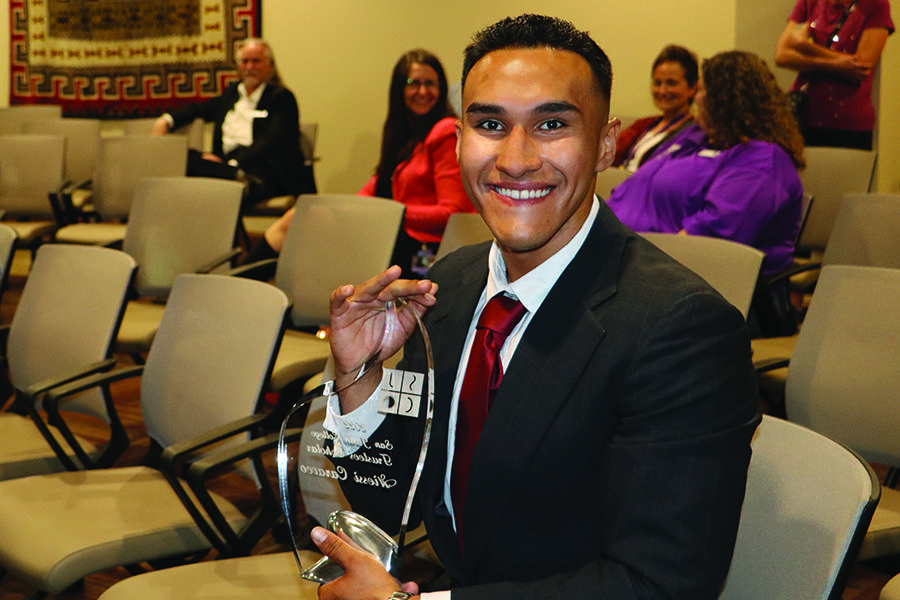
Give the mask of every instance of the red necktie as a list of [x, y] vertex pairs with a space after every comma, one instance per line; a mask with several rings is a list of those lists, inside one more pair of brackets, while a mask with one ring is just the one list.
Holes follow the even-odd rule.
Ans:
[[517, 300], [503, 294], [499, 294], [490, 299], [480, 315], [468, 361], [460, 394], [456, 430], [456, 442], [453, 468], [451, 474], [451, 494], [459, 544], [462, 551], [463, 517], [467, 485], [473, 454], [491, 404], [502, 379], [503, 371], [499, 355], [504, 342], [526, 311], [525, 307]]

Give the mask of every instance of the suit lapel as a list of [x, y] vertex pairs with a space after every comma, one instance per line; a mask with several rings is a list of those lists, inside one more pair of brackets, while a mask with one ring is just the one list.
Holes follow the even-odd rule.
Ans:
[[491, 533], [492, 526], [506, 510], [540, 441], [580, 377], [585, 365], [604, 336], [604, 329], [596, 308], [614, 294], [624, 241], [619, 224], [602, 202], [601, 210], [588, 237], [579, 252], [558, 280], [529, 325], [506, 372], [474, 455], [466, 506], [466, 562], [469, 569], [475, 564]]
[[432, 438], [427, 458], [427, 465], [423, 475], [423, 498], [433, 499], [434, 505], [427, 507], [428, 528], [432, 542], [450, 572], [456, 577], [460, 577], [463, 568], [451, 519], [445, 508], [441, 508], [447, 457], [447, 446], [450, 405], [459, 363], [469, 326], [487, 277], [487, 258], [490, 242], [481, 246], [474, 259], [461, 274], [457, 284], [442, 286], [438, 293], [438, 303], [427, 313], [426, 326], [435, 341], [433, 349], [435, 364], [435, 394], [436, 398]]

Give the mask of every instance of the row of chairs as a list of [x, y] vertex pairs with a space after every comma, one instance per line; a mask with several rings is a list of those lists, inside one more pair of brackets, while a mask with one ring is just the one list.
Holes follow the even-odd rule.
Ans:
[[[249, 568], [249, 563], [245, 563], [243, 558], [240, 562], [237, 561], [233, 564], [226, 566], [225, 567], [225, 563], [217, 563], [222, 565], [220, 568], [218, 565], [214, 566], [208, 565], [201, 568], [212, 569], [214, 575], [217, 571], [220, 574], [219, 579], [222, 584], [222, 579], [221, 574], [223, 571], [232, 573], [234, 572], [228, 569], [238, 569]], [[823, 567], [831, 573], [832, 571], [836, 574], [839, 571], [835, 571], [831, 568], [836, 564], [841, 562], [838, 559], [842, 556], [841, 552], [846, 552], [850, 547], [850, 542], [845, 540], [844, 542], [844, 546], [838, 545], [839, 546], [837, 550], [832, 549], [829, 551], [834, 554], [833, 558], [835, 559], [830, 562], [822, 563], [826, 565]], [[169, 576], [173, 577], [178, 576], [177, 573], [181, 573], [181, 576], [189, 576], [192, 580], [197, 581], [196, 577], [196, 573], [189, 574], [182, 572], [184, 571], [173, 572], [169, 575], [164, 575], [165, 571], [158, 573], [154, 575], [153, 581], [157, 582], [157, 584], [165, 585], [166, 577]], [[767, 492], [759, 492], [759, 497], [758, 501], [766, 508], [768, 513], [768, 517], [771, 518], [771, 514], [768, 510], [770, 507], [767, 505], [765, 503], [771, 500], [770, 492], [771, 492], [771, 485], [768, 481], [764, 487], [769, 491]], [[759, 547], [756, 543], [752, 543], [748, 541], [746, 544], [746, 549], [740, 552], [735, 556], [741, 556], [743, 552], [759, 555]], [[741, 584], [736, 583], [730, 584], [736, 587], [734, 589], [740, 589], [747, 590], [742, 586], [749, 585], [746, 581], [751, 581], [755, 579], [758, 579], [771, 581], [771, 578], [754, 578], [751, 576], [744, 576], [745, 582]], [[770, 430], [777, 431], [780, 425], [776, 424], [769, 424], [769, 421], [767, 419], [766, 426], [760, 432], [765, 432]], [[773, 469], [785, 467], [778, 461], [772, 461], [771, 465], [764, 467], [757, 467], [760, 469]], [[737, 575], [741, 572], [738, 567], [730, 579], [730, 581], [738, 582], [742, 581], [741, 576]], [[754, 525], [753, 527], [747, 526], [746, 528], [748, 532], [759, 532], [759, 525]], [[748, 565], [752, 563], [748, 557], [747, 562], [743, 563], [736, 558], [735, 564], [737, 565], [746, 564]], [[826, 585], [821, 582], [821, 577], [815, 577], [811, 579], [813, 579], [817, 585]], [[766, 454], [761, 449], [754, 454], [757, 456], [765, 456]], [[265, 563], [270, 568], [271, 566], [268, 561], [264, 561], [260, 560], [257, 564], [262, 565]], [[864, 511], [861, 509], [854, 513], [864, 517]], [[293, 573], [293, 564], [287, 561], [290, 571], [288, 572]], [[779, 440], [782, 434], [773, 434], [775, 437], [772, 439]], [[871, 502], [871, 488], [870, 490], [870, 495], [866, 497], [866, 502]], [[759, 442], [759, 438], [753, 443], [758, 447], [763, 442]], [[746, 536], [752, 534], [748, 533], [742, 535], [740, 539], [744, 540]], [[748, 496], [748, 500], [754, 497], [751, 492]], [[749, 519], [750, 511], [749, 513], [749, 508], [745, 513]], [[780, 529], [784, 532], [784, 525], [782, 522]], [[751, 483], [753, 480], [753, 470], [751, 470]], [[752, 490], [757, 489], [751, 484], [750, 488], [752, 492]], [[159, 350], [152, 349], [152, 353], [157, 353]], [[742, 543], [744, 542], [739, 542], [739, 549], [742, 548]], [[851, 460], [849, 464], [856, 464], [858, 465], [862, 463], [853, 463]], [[276, 561], [281, 559], [272, 558], [271, 561]], [[810, 488], [805, 488], [805, 492], [808, 493]], [[771, 474], [767, 474], [762, 477], [767, 477], [771, 476]], [[151, 362], [148, 359], [148, 369]], [[194, 567], [186, 567], [185, 570], [189, 569]], [[4, 506], [2, 502], [0, 502], [0, 506]], [[845, 546], [846, 548], [843, 550], [840, 548]], [[772, 597], [770, 596], [758, 596], [761, 597]], [[804, 433], [801, 436], [801, 437], [808, 434]], [[857, 472], [859, 472], [859, 468], [857, 465]], [[304, 219], [299, 219], [301, 223]], [[772, 423], [777, 423], [776, 421], [772, 421]], [[69, 501], [75, 501], [70, 498]], [[230, 579], [230, 577], [226, 577], [225, 579]], [[144, 581], [144, 578], [141, 578], [141, 581]], [[829, 464], [828, 468], [832, 468]], [[2, 486], [0, 486], [0, 490], [2, 490]], [[199, 565], [196, 569], [200, 569]], [[149, 575], [146, 579], [149, 580]], [[791, 579], [796, 581], [796, 578]], [[160, 346], [154, 346], [157, 348]], [[763, 436], [763, 433], [759, 434]], [[864, 503], [860, 505], [866, 505]], [[125, 585], [124, 583], [119, 585]], [[135, 583], [130, 585], [136, 585]], [[744, 593], [743, 591], [738, 593]], [[800, 597], [798, 596], [792, 596], [795, 597]], [[748, 503], [748, 508], [750, 506]], [[113, 588], [114, 591], [116, 588]]]
[[[48, 164], [32, 166], [25, 156], [19, 156], [6, 167], [28, 175], [5, 178], [21, 184], [34, 177], [37, 169], [42, 169], [43, 179], [30, 185], [34, 199], [26, 206], [17, 206], [10, 212], [0, 194], [0, 205], [13, 215], [46, 220], [49, 216], [49, 208], [38, 194], [54, 190], [46, 184], [60, 185], [61, 180], [67, 182], [65, 194], [53, 211], [59, 224], [76, 222], [86, 215], [92, 220], [123, 220], [128, 212], [121, 209], [123, 203], [127, 205], [128, 189], [118, 191], [117, 186], [133, 187], [134, 177], [128, 176], [133, 164], [147, 170], [145, 176], [183, 175], [187, 160], [179, 160], [182, 154], [170, 141], [166, 150], [155, 153], [144, 146], [105, 148], [105, 140], [114, 137], [149, 137], [155, 119], [132, 119], [121, 122], [120, 130], [104, 131], [100, 119], [63, 118], [58, 106], [40, 105], [36, 106], [17, 106], [0, 109], [0, 137], [11, 135], [51, 135], [64, 137], [63, 172]], [[306, 157], [303, 165], [297, 165], [307, 173], [309, 189], [303, 192], [315, 192], [313, 165], [318, 159], [315, 153], [318, 123], [302, 123], [301, 128], [301, 146]], [[167, 137], [181, 139], [184, 147], [203, 151], [209, 144], [210, 127], [198, 119]], [[282, 214], [293, 202], [293, 197], [278, 197], [248, 208], [248, 214], [272, 216]], [[64, 231], [62, 241], [84, 243], [85, 235], [90, 242], [100, 243], [113, 234], [113, 229], [105, 227], [105, 237], [94, 238], [100, 231], [83, 227], [81, 231]], [[59, 151], [47, 145], [42, 154], [49, 159]], [[31, 235], [45, 236], [52, 231], [48, 225]], [[92, 189], [99, 189], [96, 208], [92, 203]], [[118, 178], [112, 179], [107, 174], [112, 171], [121, 173]], [[108, 159], [116, 160], [116, 165], [104, 166]], [[27, 143], [20, 138], [15, 138], [16, 145]], [[31, 239], [23, 236], [23, 244]], [[4, 185], [0, 174], [0, 189]], [[164, 168], [175, 163], [175, 168]]]
[[[153, 513], [177, 513], [182, 521], [170, 526], [157, 521], [153, 535], [149, 536], [154, 547], [166, 546], [165, 550], [152, 550], [150, 556], [131, 554], [122, 549], [130, 542], [119, 541], [114, 552], [110, 538], [103, 538], [107, 534], [92, 529], [91, 536], [80, 534], [66, 538], [65, 532], [70, 524], [65, 518], [49, 527], [43, 518], [48, 514], [56, 515], [65, 512], [55, 510], [45, 503], [43, 508], [28, 518], [17, 522], [35, 531], [53, 531], [54, 545], [42, 538], [40, 555], [22, 559], [12, 571], [39, 589], [46, 591], [59, 591], [90, 572], [121, 563], [123, 556], [133, 557], [134, 562], [144, 559], [157, 559], [163, 555], [202, 551], [211, 546], [216, 548], [221, 556], [248, 553], [247, 549], [271, 521], [271, 516], [254, 520], [246, 527], [242, 526], [243, 518], [232, 509], [223, 509], [226, 516], [217, 517], [222, 522], [238, 520], [237, 533], [220, 531], [226, 526], [217, 522], [214, 529], [205, 526], [202, 519], [190, 520], [191, 515], [184, 497], [196, 496], [210, 505], [198, 509], [204, 513], [213, 509], [213, 505], [227, 506], [221, 498], [204, 495], [199, 483], [191, 480], [189, 492], [180, 493], [188, 487], [174, 480], [171, 472], [177, 459], [183, 459], [178, 453], [169, 463], [165, 452], [151, 464], [163, 471], [150, 473], [146, 468], [131, 471], [115, 470], [102, 472], [96, 468], [108, 466], [116, 459], [109, 454], [105, 455], [96, 448], [82, 449], [78, 443], [71, 449], [67, 444], [74, 434], [66, 430], [61, 408], [75, 406], [70, 396], [83, 394], [97, 384], [101, 384], [99, 402], [94, 402], [90, 414], [103, 415], [114, 415], [115, 403], [109, 399], [107, 387], [111, 382], [140, 373], [143, 377], [141, 386], [142, 410], [150, 436], [159, 447], [167, 447], [185, 436], [169, 432], [173, 427], [177, 432], [187, 428], [195, 435], [199, 415], [205, 418], [210, 409], [198, 408], [191, 402], [186, 402], [191, 396], [188, 390], [171, 389], [181, 379], [201, 382], [209, 378], [208, 374], [200, 372], [195, 359], [190, 359], [181, 353], [216, 356], [223, 351], [238, 359], [244, 354], [246, 344], [239, 340], [229, 343], [204, 338], [197, 329], [206, 328], [228, 332], [233, 329], [232, 322], [240, 321], [244, 316], [233, 311], [230, 318], [213, 321], [195, 307], [189, 317], [198, 323], [190, 328], [183, 323], [179, 325], [166, 325], [175, 318], [170, 316], [174, 310], [176, 315], [184, 302], [178, 292], [178, 285], [185, 286], [185, 276], [179, 276], [164, 310], [156, 338], [150, 348], [145, 366], [132, 369], [120, 369], [79, 380], [73, 380], [71, 384], [53, 388], [48, 394], [46, 390], [36, 391], [15, 405], [19, 407], [39, 406], [34, 401], [39, 396], [49, 417], [43, 428], [37, 426], [39, 414], [36, 410], [24, 410], [24, 415], [13, 413], [9, 416], [36, 428], [33, 438], [40, 442], [41, 438], [59, 440], [57, 448], [69, 448], [69, 452], [56, 457], [62, 467], [73, 468], [93, 467], [89, 475], [53, 475], [16, 479], [5, 484], [9, 495], [0, 503], [0, 507], [15, 506], [15, 498], [31, 497], [31, 489], [48, 489], [41, 486], [49, 486], [54, 489], [47, 494], [39, 493], [40, 497], [51, 503], [50, 497], [57, 499], [63, 507], [81, 506], [78, 510], [95, 510], [97, 519], [112, 509], [111, 505], [96, 501], [96, 495], [85, 491], [90, 482], [96, 482], [98, 487], [126, 488], [131, 481], [142, 480], [144, 488], [138, 493], [141, 498], [153, 497], [158, 510]], [[353, 280], [370, 273], [373, 268], [365, 259], [371, 256], [381, 256], [379, 270], [387, 267], [393, 243], [402, 221], [403, 206], [392, 202], [352, 196], [343, 198], [300, 198], [291, 229], [295, 233], [286, 240], [284, 251], [277, 262], [276, 283], [299, 292], [293, 294], [295, 307], [294, 322], [308, 322], [309, 314], [320, 315], [327, 313], [327, 292], [349, 277]], [[17, 311], [13, 329], [22, 330], [29, 299], [35, 295], [31, 292], [42, 281], [53, 256], [70, 252], [95, 254], [90, 262], [102, 271], [112, 272], [96, 253], [127, 259], [127, 278], [124, 268], [120, 278], [131, 279], [131, 273], [137, 265], [139, 274], [142, 265], [124, 252], [89, 246], [74, 246], [62, 244], [43, 245], [38, 253], [31, 273], [26, 283], [26, 289]], [[100, 292], [98, 282], [85, 278], [81, 288], [67, 286], [65, 295], [74, 297], [81, 289], [82, 295], [95, 296]], [[258, 390], [253, 394], [242, 394], [258, 401], [260, 394], [272, 385], [273, 363], [269, 363], [263, 374]], [[54, 322], [53, 335], [59, 339], [70, 340], [77, 344], [80, 336], [76, 330], [59, 330]], [[212, 410], [221, 420], [229, 411], [219, 408], [218, 385], [214, 390], [202, 392], [218, 407]], [[158, 205], [143, 201], [140, 195], [136, 200], [135, 210], [157, 215], [160, 211]], [[315, 338], [316, 350], [323, 358], [309, 370], [320, 371], [327, 355], [327, 342]], [[77, 557], [92, 556], [99, 562], [91, 562], [89, 567], [84, 567], [85, 561], [75, 558], [75, 547], [90, 546], [89, 538], [98, 542], [92, 551], [85, 549], [77, 553]], [[331, 279], [331, 283], [320, 283], [313, 293], [301, 288], [312, 287], [311, 283], [319, 278], [309, 268], [324, 270], [321, 277]], [[199, 371], [195, 376], [183, 371], [161, 373], [159, 363], [188, 370], [192, 365]], [[365, 240], [369, 251], [358, 257], [359, 245], [345, 244], [346, 236], [356, 240]], [[160, 184], [172, 184], [176, 179], [181, 182], [182, 178], [157, 180], [151, 179], [140, 182], [145, 187], [152, 188]], [[60, 280], [69, 281], [81, 269], [66, 269], [68, 276], [61, 279], [59, 269], [49, 278], [54, 281]], [[268, 312], [247, 302], [240, 304], [239, 309], [251, 313]], [[124, 520], [136, 517], [130, 510], [119, 519], [107, 519], [111, 525], [124, 525]], [[129, 221], [129, 231], [142, 223], [142, 213], [136, 212]], [[270, 350], [273, 361], [276, 349], [285, 350], [280, 328], [278, 339]], [[12, 554], [20, 552], [27, 554], [31, 549], [12, 543], [8, 550]], [[20, 509], [34, 510], [31, 502], [24, 502], [10, 509], [9, 515]], [[199, 294], [209, 302], [220, 304], [224, 301], [211, 293]], [[320, 297], [309, 304], [307, 314], [304, 309], [296, 310], [311, 295]], [[107, 359], [113, 346], [107, 330], [107, 349], [99, 355]], [[149, 397], [151, 402], [165, 403], [165, 411], [146, 405]], [[303, 273], [299, 279], [292, 279], [289, 272], [296, 266]], [[259, 284], [277, 291], [283, 298], [289, 298], [277, 285]], [[123, 499], [110, 497], [105, 500], [121, 508]], [[226, 379], [224, 386], [231, 389], [236, 387], [217, 371], [215, 377]], [[134, 543], [146, 549], [148, 535]], [[167, 359], [157, 358], [167, 352], [175, 352], [177, 356]], [[113, 416], [109, 419], [112, 429], [118, 428], [118, 419]], [[123, 435], [111, 435], [111, 442], [114, 437], [127, 442], [127, 437]], [[109, 360], [103, 360], [103, 369], [107, 370], [111, 365]], [[173, 549], [167, 545], [174, 539], [179, 541]], [[233, 233], [236, 215], [231, 216], [231, 229]], [[183, 466], [192, 473], [200, 467]], [[10, 348], [10, 357], [19, 346], [14, 344]], [[80, 482], [82, 487], [73, 486], [73, 477]], [[121, 303], [126, 294], [120, 290], [118, 295]], [[264, 490], [265, 499], [271, 500], [272, 494]], [[38, 328], [28, 326], [27, 331], [34, 333]], [[352, 248], [349, 254], [341, 254], [348, 246]], [[174, 394], [172, 399], [163, 398], [163, 394]], [[59, 463], [46, 470], [59, 470]], [[19, 477], [26, 474], [21, 470], [13, 475]], [[316, 316], [312, 322], [319, 323], [322, 317]], [[78, 505], [81, 499], [90, 506]], [[115, 454], [120, 455], [123, 448], [119, 447]], [[196, 384], [183, 383], [186, 388]], [[226, 281], [238, 281], [230, 276]], [[60, 294], [50, 294], [58, 300]], [[250, 545], [242, 545], [245, 538]], [[20, 382], [21, 378], [16, 377], [14, 383]], [[329, 264], [338, 268], [329, 270]], [[162, 529], [170, 533], [163, 536]], [[155, 233], [162, 235], [158, 227]], [[217, 276], [209, 275], [203, 277], [212, 278]], [[301, 285], [304, 280], [310, 285]], [[348, 269], [355, 274], [348, 275]], [[219, 536], [225, 540], [218, 542]]]
[[[845, 575], [845, 557], [852, 554], [855, 543], [850, 525], [857, 518], [864, 521], [878, 491], [867, 467], [841, 447], [800, 427], [767, 418], [756, 437], [745, 510], [733, 570], [722, 597], [747, 597], [748, 589], [756, 590], [752, 597], [773, 597], [789, 583], [796, 592], [785, 597], [806, 597], [809, 590], [836, 587]], [[0, 521], [10, 533], [9, 540], [36, 539], [34, 544], [9, 543], [8, 553], [32, 555], [21, 560], [27, 573], [14, 572], [40, 588], [58, 592], [89, 572], [131, 561], [160, 557], [160, 550], [147, 551], [147, 536], [126, 541], [120, 532], [105, 534], [93, 524], [102, 520], [111, 527], [146, 511], [148, 497], [154, 498], [154, 518], [163, 519], [159, 513], [171, 511], [182, 518], [178, 529], [157, 520], [156, 528], [178, 534], [167, 538], [158, 531], [152, 535], [154, 548], [167, 545], [177, 536], [181, 545], [174, 545], [178, 553], [199, 552], [210, 546], [176, 492], [181, 485], [204, 498], [198, 486], [205, 480], [196, 466], [188, 484], [175, 479], [171, 464], [164, 461], [163, 472], [146, 467], [28, 478], [0, 485], [0, 506], [17, 516], [7, 524], [0, 511]], [[189, 279], [232, 285], [235, 279], [197, 276], [179, 279], [160, 330], [163, 342], [153, 345], [147, 366], [94, 377], [110, 380], [142, 373], [142, 407], [151, 437], [162, 446], [180, 436], [165, 432], [175, 422], [179, 428], [196, 426], [201, 412], [194, 404], [188, 381], [202, 380], [202, 395], [210, 396], [208, 373], [197, 366], [197, 355], [213, 354], [208, 337], [210, 330], [232, 331], [231, 323], [241, 321], [251, 306], [240, 301], [225, 321], [229, 327], [211, 327], [212, 318], [199, 320], [196, 313], [177, 321], [173, 316], [184, 306], [183, 281]], [[108, 597], [134, 597], [136, 588], [170, 597], [211, 597], [222, 592], [222, 586], [258, 593], [281, 587], [285, 594], [312, 594], [294, 579], [295, 565], [286, 554], [189, 566], [130, 579], [110, 589]], [[796, 539], [810, 540], [810, 550], [801, 556], [815, 566], [799, 577], [794, 569], [787, 580], [760, 576], [774, 560], [797, 556]], [[827, 495], [832, 502], [816, 502], [819, 513], [810, 517], [808, 494], [832, 480], [844, 483], [852, 479], [857, 496]], [[79, 381], [49, 394], [50, 412], [55, 415], [59, 402], [89, 385]], [[35, 272], [44, 273], [45, 257], [69, 249], [61, 245], [42, 248]], [[208, 304], [221, 307], [224, 297], [208, 288], [195, 294]], [[94, 551], [79, 521], [62, 515], [88, 516], [95, 545]], [[134, 511], [126, 511], [126, 490], [139, 489]], [[256, 387], [245, 395], [258, 401], [263, 384], [256, 378]], [[173, 378], [178, 382], [176, 400], [167, 400]], [[216, 414], [225, 411], [221, 395], [215, 395]], [[91, 567], [76, 564], [78, 557], [92, 556]], [[116, 536], [116, 552], [104, 550], [110, 543], [109, 535]], [[106, 249], [75, 247], [77, 251], [117, 252]], [[832, 524], [838, 513], [844, 520], [842, 530]], [[272, 575], [266, 579], [247, 578], [248, 573]], [[209, 498], [211, 504], [228, 506], [222, 498]], [[243, 517], [226, 509], [227, 516], [241, 522]], [[171, 369], [184, 369], [182, 378], [174, 378]], [[240, 295], [246, 299], [249, 288], [241, 288]], [[797, 461], [784, 461], [785, 455], [798, 457]], [[276, 343], [270, 340], [269, 361]], [[208, 315], [210, 307], [203, 305], [201, 314]], [[222, 547], [224, 557], [235, 550]], [[176, 353], [166, 361], [156, 357]], [[52, 528], [45, 517], [54, 514]], [[108, 490], [117, 489], [114, 502]], [[784, 544], [772, 544], [773, 539], [783, 540]], [[53, 531], [46, 538], [40, 531]], [[211, 530], [214, 540], [220, 530]], [[233, 349], [232, 341], [223, 347]]]
[[[891, 305], [900, 290], [900, 250], [895, 233], [900, 223], [900, 195], [854, 194], [845, 196], [836, 214], [821, 273], [799, 335], [780, 340], [753, 340], [754, 355], [762, 374], [769, 368], [782, 367], [783, 412], [792, 421], [840, 441], [870, 461], [891, 467], [900, 466], [900, 448], [892, 429], [900, 417], [890, 399], [900, 391], [900, 379], [894, 366], [900, 356], [896, 340], [900, 333], [900, 324]], [[890, 476], [870, 523], [863, 519], [858, 558], [867, 559], [900, 553], [900, 493], [891, 487], [896, 478]], [[647, 236], [680, 260], [706, 276], [710, 282], [727, 294], [728, 277], [719, 280], [706, 264], [724, 257], [712, 252], [690, 254], [665, 245], [669, 240], [661, 234]], [[785, 352], [785, 359], [763, 361], [760, 353], [768, 345]], [[885, 589], [884, 599], [895, 600], [900, 592], [900, 577]], [[671, 236], [671, 241], [687, 245], [712, 244], [684, 236]], [[833, 493], [840, 483], [826, 481], [823, 494]], [[739, 262], [733, 262], [732, 276], [739, 272]], [[745, 281], [744, 291], [752, 286]]]

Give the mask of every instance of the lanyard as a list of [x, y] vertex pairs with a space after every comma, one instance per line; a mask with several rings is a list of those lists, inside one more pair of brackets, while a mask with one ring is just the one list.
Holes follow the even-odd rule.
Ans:
[[830, 48], [839, 39], [838, 35], [850, 14], [854, 11], [858, 0], [853, 0], [845, 9], [842, 16], [836, 25], [831, 35], [829, 36], [826, 48]]

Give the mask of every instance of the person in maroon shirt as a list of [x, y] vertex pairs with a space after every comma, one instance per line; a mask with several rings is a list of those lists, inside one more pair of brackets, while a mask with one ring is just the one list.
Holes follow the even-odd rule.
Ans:
[[888, 36], [894, 29], [888, 0], [798, 0], [777, 45], [775, 58], [777, 65], [799, 72], [791, 91], [806, 95], [798, 119], [806, 145], [847, 147], [872, 150], [875, 110], [871, 99], [874, 70]]

